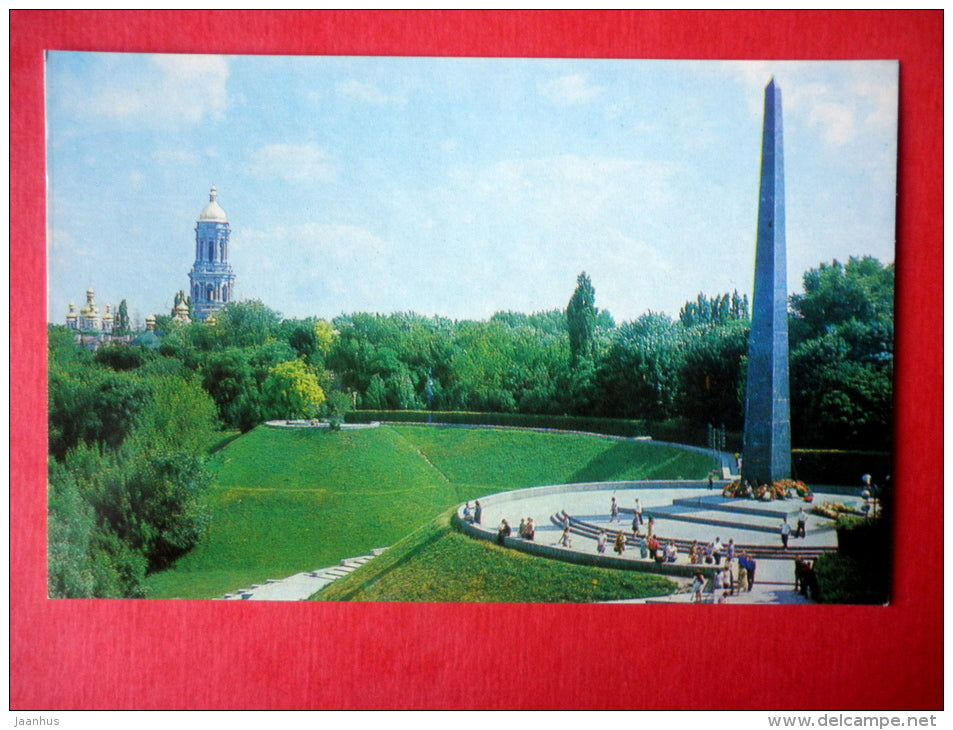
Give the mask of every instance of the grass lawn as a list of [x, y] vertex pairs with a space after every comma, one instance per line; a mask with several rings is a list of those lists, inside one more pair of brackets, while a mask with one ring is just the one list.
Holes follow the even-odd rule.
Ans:
[[341, 558], [365, 554], [375, 547], [389, 547], [458, 503], [503, 490], [554, 483], [652, 478], [704, 478], [714, 462], [699, 454], [643, 442], [617, 441], [593, 436], [494, 429], [472, 429], [419, 426], [386, 426], [333, 433], [315, 429], [277, 429], [261, 427], [228, 443], [212, 457], [216, 477], [208, 496], [211, 519], [208, 533], [199, 545], [170, 569], [149, 577], [147, 584], [150, 598], [212, 598], [264, 580], [337, 564]]
[[335, 581], [317, 593], [311, 600], [469, 602], [588, 602], [667, 595], [677, 588], [676, 583], [662, 576], [640, 572], [587, 567], [532, 556], [468, 537], [450, 528], [451, 510], [419, 529], [355, 572]]

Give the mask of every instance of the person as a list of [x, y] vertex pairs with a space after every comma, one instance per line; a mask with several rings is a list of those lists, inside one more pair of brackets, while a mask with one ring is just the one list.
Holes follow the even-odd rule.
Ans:
[[708, 543], [704, 549], [704, 562], [707, 564], [712, 564], [714, 560], [713, 555], [714, 543]]
[[705, 583], [703, 575], [700, 571], [696, 571], [694, 575], [692, 586], [692, 603], [702, 603], [702, 591]]
[[718, 597], [717, 603], [722, 604], [727, 604], [729, 595], [728, 591], [724, 591], [719, 598]]
[[572, 548], [572, 540], [570, 531], [569, 527], [565, 527], [561, 536], [558, 542], [561, 545], [566, 548]]
[[726, 548], [726, 558], [728, 562], [734, 561], [735, 555], [735, 544], [733, 538], [728, 540], [729, 542]]
[[531, 541], [535, 540], [534, 539], [535, 533], [535, 524], [533, 518], [529, 517], [526, 522], [525, 530], [524, 539]]
[[475, 501], [474, 516], [474, 522], [477, 524], [481, 524], [482, 516], [482, 508], [481, 504], [479, 500]]
[[724, 547], [720, 541], [720, 537], [716, 536], [715, 540], [712, 546], [712, 555], [715, 566], [720, 565], [721, 558], [724, 551]]
[[654, 517], [650, 515], [648, 521], [647, 533], [650, 538], [654, 535], [655, 521]]
[[717, 570], [714, 572], [713, 587], [713, 591], [716, 595], [722, 591], [723, 587], [723, 574], [721, 570]]
[[785, 551], [788, 547], [788, 540], [790, 532], [790, 526], [787, 521], [787, 517], [785, 515], [782, 519], [782, 522], [780, 526], [780, 532], [782, 544]]
[[726, 560], [725, 568], [724, 569], [727, 586], [731, 595], [734, 595], [735, 587], [734, 579], [736, 566], [733, 560]]
[[640, 525], [639, 520], [637, 512], [633, 517], [632, 526], [632, 530], [634, 534], [638, 534]]
[[756, 562], [754, 558], [750, 556], [746, 556], [747, 560], [747, 564], [746, 568], [747, 572], [748, 590], [750, 592], [755, 582]]
[[597, 539], [597, 552], [601, 554], [605, 553], [607, 541], [607, 536], [605, 530], [601, 529]]
[[674, 542], [670, 541], [665, 547], [664, 552], [664, 556], [665, 562], [673, 562], [673, 563], [677, 561], [677, 548]]
[[709, 472], [708, 479], [708, 489], [711, 490], [713, 489], [713, 476], [712, 472]]
[[659, 543], [657, 539], [654, 535], [650, 535], [647, 542], [648, 555], [653, 560], [660, 563], [662, 562], [658, 554], [659, 547]]
[[816, 602], [820, 601], [819, 586], [815, 570], [816, 564], [816, 560], [810, 563], [805, 562], [805, 569], [803, 579], [806, 585], [803, 591], [804, 596]]
[[511, 532], [511, 529], [506, 519], [503, 519], [499, 528], [498, 531], [497, 541], [499, 545], [504, 545], [505, 538], [510, 536]]
[[619, 531], [616, 536], [614, 542], [614, 551], [620, 556], [622, 556], [625, 550], [625, 538], [623, 532]]
[[794, 591], [803, 595], [804, 577], [804, 561], [800, 556], [796, 556], [794, 560]]
[[609, 522], [616, 521], [620, 521], [619, 510], [617, 501], [614, 495], [610, 503], [610, 517]]
[[472, 522], [471, 509], [468, 501], [465, 505], [463, 512], [463, 515], [466, 522]]
[[518, 536], [521, 538], [525, 538], [526, 528], [526, 523], [525, 518], [521, 518], [520, 524], [518, 528]]
[[747, 560], [743, 552], [739, 557], [738, 562], [738, 592], [741, 593], [748, 592], [749, 588], [748, 583]]
[[797, 517], [795, 537], [806, 538], [806, 528], [807, 514], [802, 506], [799, 510]]
[[635, 516], [637, 517], [639, 526], [643, 525], [643, 508], [640, 499], [636, 497], [635, 504]]
[[692, 544], [689, 551], [689, 556], [691, 564], [695, 564], [699, 562], [699, 548], [697, 540], [693, 540]]
[[645, 538], [640, 535], [636, 535], [634, 539], [635, 539], [635, 547], [637, 547], [639, 551], [641, 559], [646, 559], [648, 556], [648, 550]]

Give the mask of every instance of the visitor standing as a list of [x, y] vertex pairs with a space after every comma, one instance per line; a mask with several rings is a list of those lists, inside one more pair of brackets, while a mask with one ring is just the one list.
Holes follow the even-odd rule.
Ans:
[[661, 562], [658, 555], [659, 543], [657, 539], [653, 534], [648, 537], [647, 544], [648, 554], [651, 559], [658, 562]]
[[702, 603], [702, 592], [704, 585], [704, 579], [703, 574], [699, 571], [695, 571], [692, 587], [692, 603]]
[[609, 522], [620, 521], [619, 510], [617, 501], [614, 495], [610, 503], [610, 517]]
[[724, 552], [724, 547], [720, 541], [720, 537], [716, 537], [712, 547], [712, 555], [715, 566], [720, 565], [721, 558]]
[[747, 559], [743, 553], [739, 556], [738, 563], [738, 593], [748, 592], [749, 588], [748, 582]]
[[482, 508], [481, 504], [479, 500], [475, 501], [474, 514], [474, 522], [477, 524], [481, 524], [482, 514]]
[[636, 497], [635, 504], [635, 514], [638, 520], [639, 527], [643, 524], [643, 508], [640, 499]]
[[802, 506], [798, 511], [795, 536], [801, 538], [805, 538], [806, 534], [806, 530], [807, 514]]
[[787, 521], [786, 515], [782, 520], [780, 527], [780, 533], [782, 544], [784, 549], [788, 549], [788, 540], [790, 532], [790, 526]]
[[605, 530], [601, 529], [597, 539], [597, 552], [601, 554], [605, 553], [606, 549], [607, 541], [607, 536]]

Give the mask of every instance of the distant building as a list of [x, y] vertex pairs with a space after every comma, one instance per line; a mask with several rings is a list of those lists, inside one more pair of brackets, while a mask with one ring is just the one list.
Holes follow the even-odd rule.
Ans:
[[128, 342], [128, 336], [122, 337], [114, 335], [115, 319], [110, 305], [106, 303], [102, 316], [96, 303], [93, 289], [87, 289], [86, 294], [86, 303], [77, 313], [75, 303], [68, 304], [68, 312], [66, 316], [66, 327], [75, 333], [75, 342], [87, 348], [94, 349], [110, 342]]
[[73, 331], [94, 334], [111, 334], [113, 329], [114, 321], [110, 305], [106, 304], [104, 314], [100, 318], [99, 309], [95, 302], [94, 291], [89, 288], [86, 292], [86, 302], [77, 315], [75, 304], [70, 303], [66, 319], [66, 326]]
[[192, 269], [189, 274], [192, 310], [197, 320], [204, 321], [233, 299], [235, 276], [228, 262], [228, 247], [230, 230], [226, 214], [217, 201], [216, 187], [210, 189], [209, 202], [199, 215], [196, 226], [195, 261]]

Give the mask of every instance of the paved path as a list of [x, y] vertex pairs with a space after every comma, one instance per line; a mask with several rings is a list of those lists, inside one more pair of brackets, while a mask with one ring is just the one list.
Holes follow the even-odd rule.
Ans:
[[383, 552], [387, 548], [379, 548], [371, 551], [370, 555], [343, 559], [339, 565], [312, 571], [299, 573], [286, 578], [269, 580], [262, 584], [254, 585], [225, 595], [222, 600], [250, 600], [295, 601], [305, 600], [329, 583], [348, 574]]

